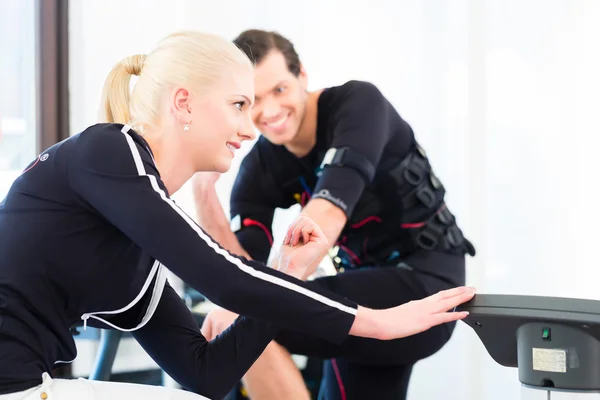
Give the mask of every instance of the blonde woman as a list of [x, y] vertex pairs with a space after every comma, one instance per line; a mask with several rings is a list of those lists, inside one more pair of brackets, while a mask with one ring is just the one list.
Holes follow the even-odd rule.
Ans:
[[[184, 32], [165, 37], [150, 54], [130, 57], [117, 64], [106, 80], [103, 93], [104, 121], [44, 151], [24, 170], [0, 205], [0, 399], [178, 399], [223, 397], [240, 379], [282, 327], [338, 343], [350, 335], [387, 340], [411, 335], [442, 323], [466, 317], [464, 313], [445, 312], [473, 297], [472, 288], [457, 288], [405, 306], [373, 311], [328, 291], [311, 289], [300, 278], [309, 273], [326, 243], [323, 232], [307, 217], [301, 217], [293, 224], [280, 252], [279, 271], [225, 251], [169, 198], [198, 171], [227, 172], [239, 144], [254, 137], [250, 113], [254, 96], [252, 63], [230, 41], [208, 33]], [[73, 361], [77, 351], [69, 328], [82, 321], [87, 326], [130, 331], [151, 357], [189, 392], [141, 385], [54, 379], [49, 374], [56, 365]], [[165, 280], [166, 267], [218, 305], [241, 315], [229, 329], [209, 342], [205, 339], [188, 309]], [[140, 76], [131, 94], [128, 87], [132, 75]]]

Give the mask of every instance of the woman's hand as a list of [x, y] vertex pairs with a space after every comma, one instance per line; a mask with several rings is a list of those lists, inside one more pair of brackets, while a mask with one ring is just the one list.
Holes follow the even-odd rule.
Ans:
[[469, 312], [453, 312], [456, 307], [472, 299], [475, 293], [475, 289], [470, 287], [458, 287], [452, 289], [441, 291], [433, 295], [420, 300], [412, 301], [390, 309], [375, 310], [359, 307], [357, 315], [350, 331], [350, 335], [387, 340], [398, 339], [419, 333], [441, 324], [464, 319]]
[[324, 234], [317, 224], [306, 215], [302, 214], [289, 227], [279, 253], [279, 260], [277, 269], [299, 279], [304, 280], [314, 273], [323, 256], [327, 251], [329, 244]]

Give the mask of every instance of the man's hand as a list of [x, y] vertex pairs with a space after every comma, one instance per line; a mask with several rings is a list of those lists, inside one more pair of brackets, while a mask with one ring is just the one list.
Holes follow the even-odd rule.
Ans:
[[279, 253], [278, 270], [302, 280], [304, 280], [314, 273], [318, 265], [322, 258], [322, 254], [328, 249], [329, 245], [328, 241], [323, 232], [317, 224], [305, 214], [301, 214], [289, 227]]
[[200, 190], [204, 190], [208, 188], [213, 188], [221, 175], [220, 173], [216, 172], [196, 172], [192, 178], [192, 184], [194, 191]]
[[233, 253], [251, 259], [249, 254], [242, 247], [233, 232], [231, 231], [229, 221], [224, 212], [217, 194], [215, 186], [221, 174], [216, 172], [198, 172], [192, 178], [192, 186], [196, 212], [196, 222], [216, 241], [224, 248]]

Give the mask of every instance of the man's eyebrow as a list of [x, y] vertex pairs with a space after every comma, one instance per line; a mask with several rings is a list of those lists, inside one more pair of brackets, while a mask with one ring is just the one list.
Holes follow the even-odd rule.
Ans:
[[[269, 92], [273, 91], [276, 88], [287, 82], [285, 79], [278, 82], [269, 89]], [[260, 98], [260, 96], [256, 96], [256, 98]]]

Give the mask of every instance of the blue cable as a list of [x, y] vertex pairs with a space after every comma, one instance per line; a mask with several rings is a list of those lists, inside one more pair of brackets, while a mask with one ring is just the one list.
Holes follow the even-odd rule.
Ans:
[[299, 179], [305, 191], [311, 196], [312, 196], [312, 192], [308, 185], [307, 184], [304, 178], [305, 177], [300, 177]]

